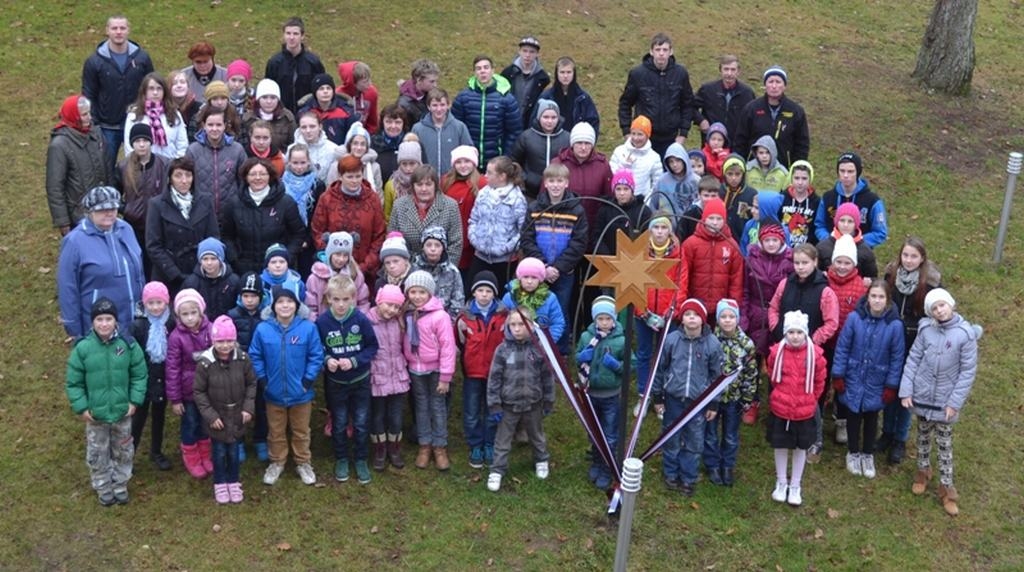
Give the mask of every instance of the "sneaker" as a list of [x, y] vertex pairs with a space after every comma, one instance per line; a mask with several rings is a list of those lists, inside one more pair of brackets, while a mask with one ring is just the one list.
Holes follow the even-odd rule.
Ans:
[[860, 461], [861, 463], [863, 476], [869, 479], [872, 479], [876, 477], [876, 470], [874, 464], [874, 459], [872, 454], [863, 453], [860, 457]]
[[843, 419], [835, 420], [835, 442], [838, 444], [846, 444], [848, 440], [847, 421]]
[[695, 493], [696, 483], [692, 483], [682, 482], [681, 485], [681, 490], [682, 494], [686, 497], [692, 497]]
[[546, 479], [549, 475], [549, 464], [546, 460], [535, 464], [535, 470], [537, 478], [542, 480]]
[[772, 500], [781, 503], [786, 502], [787, 498], [788, 487], [787, 483], [781, 481], [777, 481], [775, 488], [771, 496]]
[[335, 479], [340, 482], [346, 482], [349, 478], [349, 462], [347, 458], [343, 458], [336, 461], [334, 469]]
[[669, 491], [678, 492], [682, 492], [682, 484], [680, 481], [673, 479], [665, 478], [664, 481], [665, 486]]
[[372, 479], [368, 464], [366, 460], [357, 460], [355, 463], [355, 469], [359, 483], [365, 485], [370, 483]]
[[492, 492], [498, 492], [500, 489], [502, 479], [502, 475], [497, 473], [490, 473], [487, 480], [487, 489]]
[[485, 445], [483, 448], [484, 463], [489, 466], [493, 464], [494, 458], [494, 450], [493, 446], [489, 445]]
[[263, 479], [264, 484], [273, 486], [275, 484], [281, 475], [284, 469], [284, 464], [270, 463], [265, 472]]
[[118, 490], [114, 490], [113, 494], [115, 501], [119, 505], [125, 505], [129, 503], [129, 495], [127, 489], [120, 489]]
[[610, 473], [606, 471], [601, 471], [601, 472], [593, 482], [594, 482], [595, 487], [602, 491], [606, 491], [611, 488], [612, 480]]
[[471, 468], [478, 469], [483, 468], [484, 462], [484, 451], [482, 446], [477, 446], [472, 448], [470, 453], [469, 460], [469, 464]]
[[107, 507], [113, 506], [116, 502], [113, 492], [109, 491], [103, 491], [98, 493], [98, 498], [99, 502], [102, 506]]
[[296, 471], [305, 485], [312, 485], [316, 483], [316, 477], [313, 469], [310, 463], [303, 463], [296, 466]]
[[247, 460], [247, 456], [244, 442], [237, 442], [237, 453], [238, 461], [240, 464], [245, 462]]
[[230, 498], [229, 485], [224, 483], [213, 484], [215, 501], [219, 504], [223, 505], [230, 503]]
[[807, 451], [807, 462], [813, 464], [817, 464], [820, 460], [822, 448], [822, 444], [813, 444]]
[[789, 505], [794, 506], [799, 506], [802, 504], [801, 487], [788, 487], [788, 495], [786, 500]]
[[168, 458], [160, 452], [153, 452], [150, 456], [151, 461], [159, 471], [167, 471], [172, 469], [172, 465]]
[[229, 497], [230, 502], [234, 504], [241, 503], [244, 499], [244, 495], [241, 483], [235, 482], [237, 483], [231, 483], [227, 485], [228, 489]]
[[255, 442], [254, 447], [258, 460], [262, 462], [267, 462], [269, 459], [269, 455], [268, 448], [266, 442]]
[[856, 476], [860, 476], [863, 474], [862, 469], [862, 465], [860, 455], [857, 453], [848, 453], [846, 455], [846, 468], [849, 473]]

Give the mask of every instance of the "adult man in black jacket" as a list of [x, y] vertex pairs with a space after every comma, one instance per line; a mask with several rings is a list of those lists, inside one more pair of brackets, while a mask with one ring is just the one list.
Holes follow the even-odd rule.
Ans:
[[316, 54], [307, 50], [304, 45], [305, 30], [302, 18], [292, 17], [283, 25], [283, 42], [281, 51], [271, 57], [267, 62], [264, 76], [277, 82], [281, 91], [281, 101], [284, 106], [298, 116], [298, 101], [308, 94], [312, 93], [312, 81], [314, 76], [325, 72], [325, 68]]
[[803, 108], [795, 102], [785, 97], [785, 89], [788, 83], [788, 77], [784, 69], [779, 66], [772, 66], [765, 71], [763, 77], [766, 95], [751, 102], [743, 109], [735, 133], [730, 133], [733, 152], [749, 159], [750, 145], [763, 135], [769, 135], [775, 140], [778, 152], [778, 160], [788, 169], [795, 161], [808, 159], [810, 147], [810, 139], [806, 115]]
[[736, 55], [724, 55], [719, 60], [720, 79], [704, 83], [695, 94], [693, 121], [699, 128], [704, 138], [711, 124], [719, 122], [725, 125], [730, 139], [734, 136], [741, 112], [755, 97], [753, 90], [747, 85], [739, 81], [739, 63]]
[[542, 67], [539, 60], [540, 43], [538, 39], [533, 36], [527, 36], [520, 39], [518, 55], [512, 63], [500, 73], [512, 84], [512, 90], [519, 104], [523, 122], [523, 131], [529, 129], [534, 119], [534, 108], [540, 95], [550, 83], [550, 76]]

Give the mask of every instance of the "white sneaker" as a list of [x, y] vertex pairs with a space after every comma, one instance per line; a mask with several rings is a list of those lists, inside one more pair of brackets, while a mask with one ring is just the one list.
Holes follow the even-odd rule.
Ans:
[[858, 476], [862, 476], [862, 467], [860, 455], [856, 453], [851, 453], [849, 451], [846, 455], [846, 470], [853, 475]]
[[263, 479], [264, 484], [269, 485], [274, 485], [278, 480], [284, 469], [284, 465], [275, 463], [270, 463], [265, 472]]
[[536, 477], [542, 480], [546, 479], [549, 475], [549, 464], [546, 460], [535, 464]]
[[787, 501], [789, 505], [794, 506], [799, 506], [802, 504], [801, 489], [800, 487], [794, 487], [790, 486], [788, 489], [788, 494]]
[[502, 475], [497, 473], [490, 473], [488, 477], [487, 484], [487, 489], [492, 492], [498, 492], [500, 489], [502, 479]]
[[838, 444], [846, 444], [848, 440], [847, 420], [840, 419], [835, 421], [835, 442]]
[[297, 466], [296, 470], [302, 481], [306, 485], [312, 485], [316, 483], [316, 477], [312, 467], [309, 463], [304, 463]]
[[775, 488], [771, 496], [772, 500], [776, 501], [781, 503], [786, 502], [788, 485], [785, 483], [777, 480]]
[[876, 470], [874, 464], [874, 459], [872, 454], [862, 453], [860, 457], [862, 468], [863, 476], [867, 478], [872, 479], [876, 477]]
[[640, 412], [641, 405], [642, 403], [642, 397], [641, 400], [637, 402], [633, 409], [633, 417], [635, 418], [639, 416]]

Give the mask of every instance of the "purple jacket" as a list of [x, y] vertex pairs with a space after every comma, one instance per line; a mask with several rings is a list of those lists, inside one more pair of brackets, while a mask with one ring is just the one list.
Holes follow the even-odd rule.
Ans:
[[740, 315], [740, 327], [751, 339], [760, 354], [766, 356], [771, 344], [768, 320], [768, 306], [779, 283], [785, 279], [793, 272], [792, 251], [788, 248], [775, 255], [770, 255], [762, 251], [759, 245], [754, 244], [749, 247], [745, 266], [744, 285], [744, 295]]
[[456, 345], [452, 321], [439, 298], [432, 296], [425, 306], [412, 315], [417, 315], [416, 326], [419, 336], [419, 349], [414, 351], [411, 342], [412, 330], [407, 331], [403, 337], [403, 348], [410, 372], [422, 374], [439, 371], [441, 382], [451, 382], [455, 372], [456, 354]]
[[174, 330], [169, 334], [167, 344], [167, 355], [165, 365], [165, 376], [167, 400], [174, 404], [193, 401], [193, 384], [196, 370], [197, 360], [200, 354], [212, 346], [211, 336], [212, 324], [204, 315], [198, 332], [192, 331], [179, 321]]
[[378, 314], [378, 309], [374, 306], [366, 315], [373, 324], [374, 332], [377, 338], [378, 350], [371, 364], [371, 389], [373, 397], [382, 397], [398, 394], [407, 393], [410, 388], [410, 381], [407, 362], [403, 353], [403, 332], [400, 326], [402, 315], [388, 321], [382, 320]]

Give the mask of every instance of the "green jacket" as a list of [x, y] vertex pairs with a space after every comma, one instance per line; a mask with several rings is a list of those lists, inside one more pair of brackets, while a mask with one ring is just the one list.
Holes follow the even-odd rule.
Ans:
[[116, 334], [109, 342], [103, 342], [93, 329], [74, 346], [68, 359], [66, 378], [66, 393], [73, 411], [77, 416], [88, 410], [97, 422], [113, 423], [126, 416], [130, 403], [140, 407], [146, 395], [148, 373], [143, 349], [134, 341]]
[[[621, 388], [621, 369], [616, 372], [603, 364], [603, 356], [608, 353], [622, 364], [626, 357], [624, 331], [622, 325], [617, 323], [614, 329], [604, 339], [597, 343], [594, 349], [594, 357], [591, 362], [590, 376], [589, 380], [590, 394], [595, 397], [609, 397], [618, 393]], [[596, 326], [592, 323], [582, 335], [577, 347], [577, 353], [587, 348], [596, 334]], [[636, 372], [636, 358], [630, 351], [631, 371]]]

